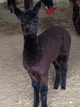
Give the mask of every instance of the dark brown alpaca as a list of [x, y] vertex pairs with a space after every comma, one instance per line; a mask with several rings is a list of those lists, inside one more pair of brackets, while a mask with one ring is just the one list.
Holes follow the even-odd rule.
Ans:
[[60, 77], [61, 79], [61, 88], [64, 89], [65, 89], [66, 85], [66, 79], [68, 63], [69, 53], [70, 48], [71, 40], [70, 34], [66, 30], [61, 27], [57, 26], [53, 26], [46, 30], [38, 36], [37, 35], [37, 29], [38, 19], [39, 19], [37, 15], [39, 10], [41, 6], [41, 2], [38, 2], [33, 9], [34, 10], [27, 10], [23, 12], [19, 8], [15, 7], [14, 6], [14, 11], [16, 15], [20, 20], [24, 38], [24, 42], [23, 59], [23, 64], [25, 68], [28, 72], [31, 78], [32, 82], [32, 86], [34, 89], [34, 103], [33, 107], [38, 107], [39, 103], [39, 94], [40, 92], [41, 96], [42, 107], [47, 107], [47, 101], [48, 83], [48, 73], [50, 66], [50, 65], [52, 62], [54, 66], [56, 71], [56, 75], [54, 87], [56, 89], [58, 89], [60, 81]]

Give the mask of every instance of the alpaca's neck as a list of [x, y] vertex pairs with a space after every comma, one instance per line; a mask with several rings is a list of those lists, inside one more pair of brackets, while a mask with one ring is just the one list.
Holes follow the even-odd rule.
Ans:
[[36, 35], [33, 36], [31, 35], [24, 37], [24, 50], [25, 56], [29, 64], [32, 65], [36, 63], [36, 61], [40, 60], [40, 52], [41, 54], [40, 49], [38, 42], [38, 39]]
[[36, 46], [37, 49], [38, 45], [38, 39], [36, 35], [27, 35], [29, 36], [24, 36], [24, 48], [28, 50], [27, 51], [29, 50], [30, 52], [33, 48], [34, 50]]

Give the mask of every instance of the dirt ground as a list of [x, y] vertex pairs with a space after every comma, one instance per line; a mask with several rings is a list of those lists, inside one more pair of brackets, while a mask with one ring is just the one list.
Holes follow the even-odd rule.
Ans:
[[[32, 107], [33, 103], [33, 90], [31, 86], [31, 83], [30, 78], [26, 71], [25, 70], [22, 65], [22, 60], [23, 42], [23, 38], [21, 29], [20, 24], [20, 22], [15, 15], [10, 13], [10, 12], [7, 8], [5, 1], [4, 3], [0, 3], [0, 107]], [[44, 5], [42, 5], [42, 6], [39, 13], [40, 20], [39, 21], [39, 27], [38, 34], [39, 34], [45, 30], [45, 29], [54, 24], [57, 25], [63, 26], [65, 28], [70, 32], [72, 40], [71, 43], [71, 48], [68, 66], [67, 85], [67, 87], [65, 91], [64, 91], [59, 88], [57, 91], [53, 89], [54, 80], [55, 76], [55, 71], [53, 66], [51, 65], [50, 69], [49, 78], [48, 89], [49, 87], [48, 96], [48, 107], [80, 107], [80, 36], [76, 33], [72, 20], [72, 6], [68, 1], [68, 0], [53, 0], [55, 1], [56, 9], [53, 15], [47, 15], [45, 12]], [[18, 4], [18, 5], [22, 10], [23, 8], [23, 3]]]

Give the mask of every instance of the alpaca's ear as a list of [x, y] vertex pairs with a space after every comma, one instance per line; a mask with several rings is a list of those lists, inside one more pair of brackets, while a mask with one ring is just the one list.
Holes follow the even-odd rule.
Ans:
[[14, 8], [14, 12], [16, 16], [20, 19], [21, 22], [23, 18], [23, 13], [19, 8], [15, 7]]
[[36, 14], [37, 15], [41, 6], [41, 1], [40, 1], [34, 6], [33, 10]]

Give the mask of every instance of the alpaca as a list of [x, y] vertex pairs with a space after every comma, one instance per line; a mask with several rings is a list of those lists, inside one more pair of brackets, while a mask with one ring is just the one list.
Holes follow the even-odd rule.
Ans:
[[[7, 4], [9, 9], [12, 14], [13, 12], [13, 6], [16, 6], [16, 0], [7, 0]], [[31, 7], [33, 4], [33, 0], [24, 0], [24, 6], [25, 10], [31, 8]]]
[[[23, 11], [16, 7], [14, 7], [14, 12], [17, 17], [18, 17], [21, 22], [21, 25], [23, 33], [24, 41], [23, 58], [23, 65], [26, 70], [27, 70], [30, 77], [32, 81], [32, 86], [34, 90], [34, 103], [33, 107], [38, 107], [39, 103], [39, 94], [40, 92], [41, 96], [42, 107], [47, 107], [47, 101], [48, 83], [48, 73], [50, 66], [51, 62], [54, 66], [56, 71], [56, 75], [55, 80], [54, 89], [58, 89], [60, 82], [61, 84], [61, 89], [65, 89], [66, 87], [66, 79], [68, 64], [69, 53], [70, 49], [71, 39], [70, 34], [64, 28], [57, 26], [52, 26], [46, 30], [38, 36], [37, 35], [38, 19], [39, 21], [38, 13], [41, 6], [41, 2], [39, 1], [34, 7], [32, 10], [27, 10]], [[60, 81], [61, 78], [61, 83]]]

